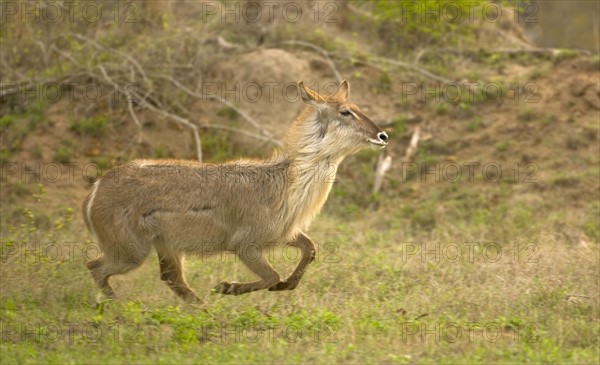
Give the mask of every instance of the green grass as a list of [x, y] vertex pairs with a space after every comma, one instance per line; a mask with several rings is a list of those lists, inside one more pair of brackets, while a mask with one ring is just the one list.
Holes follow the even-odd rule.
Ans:
[[465, 129], [469, 132], [475, 132], [480, 130], [484, 128], [485, 124], [482, 119], [478, 117], [479, 118], [475, 118], [468, 122]]
[[394, 134], [399, 137], [405, 134], [407, 128], [406, 127], [407, 117], [405, 116], [399, 116], [393, 120], [393, 126]]
[[496, 144], [496, 150], [499, 152], [504, 152], [508, 151], [510, 144], [510, 142], [508, 141], [501, 141]]
[[60, 163], [69, 163], [74, 156], [75, 152], [73, 144], [70, 140], [62, 140], [59, 146], [55, 152], [53, 156], [53, 160]]
[[440, 116], [445, 115], [448, 113], [449, 109], [449, 107], [447, 103], [445, 102], [440, 102], [436, 104], [435, 104], [434, 108], [435, 114], [439, 115]]
[[97, 116], [95, 117], [85, 118], [72, 121], [70, 127], [72, 131], [80, 135], [90, 135], [95, 137], [99, 137], [105, 134], [108, 126], [108, 117], [104, 116]]
[[530, 122], [538, 118], [538, 114], [536, 110], [529, 106], [524, 106], [519, 113], [517, 117], [519, 121], [526, 122]]
[[[46, 210], [45, 203], [59, 189], [54, 186], [38, 187], [35, 198], [3, 209], [0, 314], [3, 332], [0, 354], [4, 363], [350, 363], [594, 363], [598, 357], [598, 241], [589, 242], [590, 247], [572, 246], [553, 229], [551, 218], [541, 204], [510, 203], [513, 192], [509, 185], [480, 183], [474, 187], [447, 184], [425, 196], [423, 201], [387, 200], [378, 208], [365, 208], [366, 201], [350, 202], [346, 185], [339, 186], [322, 214], [308, 232], [318, 243], [317, 259], [310, 265], [300, 286], [295, 291], [275, 292], [261, 291], [236, 297], [213, 294], [210, 289], [221, 280], [252, 281], [253, 275], [232, 256], [186, 260], [187, 280], [206, 303], [197, 306], [181, 303], [159, 278], [156, 254], [151, 254], [144, 265], [133, 273], [111, 279], [120, 299], [95, 305], [97, 290], [84, 264], [97, 254], [82, 223], [79, 209]], [[273, 252], [272, 263], [283, 275], [289, 274], [297, 262], [293, 250]], [[357, 157], [359, 163], [372, 157], [362, 154]], [[570, 216], [559, 219], [571, 226]]]
[[392, 81], [388, 73], [386, 72], [382, 72], [378, 78], [377, 81], [376, 88], [378, 92], [383, 93], [390, 92], [392, 87]]
[[153, 153], [153, 158], [158, 159], [162, 159], [172, 157], [172, 153], [170, 152], [168, 147], [163, 144], [158, 144], [153, 148], [152, 155]]
[[0, 129], [2, 137], [2, 143], [0, 147], [0, 163], [4, 163], [9, 162], [13, 155], [22, 150], [22, 144], [25, 137], [38, 126], [43, 124], [46, 119], [45, 111], [49, 103], [45, 100], [34, 100], [22, 107], [22, 110], [13, 114], [6, 114], [0, 117]]
[[552, 60], [554, 64], [557, 64], [566, 60], [572, 59], [575, 58], [580, 55], [580, 52], [572, 50], [567, 49], [563, 49], [558, 52], [558, 53]]

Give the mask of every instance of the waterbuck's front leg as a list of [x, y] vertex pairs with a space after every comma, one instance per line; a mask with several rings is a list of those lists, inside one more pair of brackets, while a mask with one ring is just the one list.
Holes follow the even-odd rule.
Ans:
[[166, 249], [161, 245], [156, 245], [160, 268], [160, 274], [161, 280], [165, 281], [170, 288], [179, 296], [186, 301], [194, 303], [202, 303], [200, 299], [188, 285], [183, 275], [182, 262], [182, 256]]
[[314, 243], [305, 233], [301, 232], [294, 241], [287, 243], [291, 246], [299, 248], [301, 251], [301, 259], [298, 265], [292, 274], [285, 280], [278, 283], [273, 286], [269, 287], [269, 291], [292, 290], [296, 288], [303, 275], [308, 264], [314, 260], [316, 251]]
[[250, 246], [238, 253], [238, 256], [241, 261], [257, 275], [262, 279], [260, 280], [248, 283], [222, 282], [212, 289], [218, 293], [222, 294], [237, 295], [268, 288], [281, 281], [279, 275], [264, 256], [262, 250], [255, 246]]

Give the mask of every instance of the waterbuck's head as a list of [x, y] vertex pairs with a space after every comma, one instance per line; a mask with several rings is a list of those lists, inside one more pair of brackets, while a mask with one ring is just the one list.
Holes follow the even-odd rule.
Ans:
[[300, 152], [316, 153], [320, 155], [326, 155], [336, 158], [341, 158], [365, 148], [379, 149], [385, 147], [388, 142], [388, 135], [371, 121], [355, 104], [348, 102], [349, 88], [348, 82], [344, 80], [335, 94], [326, 96], [322, 95], [306, 87], [301, 80], [298, 85], [302, 99], [308, 106], [292, 125], [286, 140], [288, 146]]

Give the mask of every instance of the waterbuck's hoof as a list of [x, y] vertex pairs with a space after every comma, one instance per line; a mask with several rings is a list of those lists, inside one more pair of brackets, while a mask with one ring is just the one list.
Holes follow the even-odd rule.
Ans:
[[223, 282], [221, 282], [212, 289], [213, 292], [226, 295], [235, 295], [239, 294], [236, 291], [237, 283]]
[[280, 282], [268, 288], [269, 291], [274, 291], [291, 290], [295, 289], [297, 287], [297, 283], [291, 283], [287, 281], [280, 281]]
[[111, 301], [113, 301], [117, 299], [116, 294], [112, 291], [108, 292], [99, 292], [95, 297], [95, 305], [97, 306], [102, 305]]
[[190, 294], [185, 294], [181, 295], [181, 297], [186, 303], [194, 305], [200, 305], [204, 304], [204, 301], [198, 297], [195, 293], [188, 293]]

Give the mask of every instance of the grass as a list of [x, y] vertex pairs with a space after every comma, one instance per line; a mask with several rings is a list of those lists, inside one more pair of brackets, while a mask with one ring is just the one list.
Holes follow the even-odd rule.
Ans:
[[[128, 275], [112, 279], [120, 299], [95, 306], [96, 290], [84, 263], [98, 254], [81, 221], [78, 208], [47, 210], [45, 201], [60, 190], [56, 185], [28, 189], [39, 193], [19, 204], [3, 208], [0, 316], [4, 335], [0, 351], [4, 363], [396, 363], [594, 363], [598, 356], [598, 241], [564, 250], [566, 239], [555, 231], [542, 205], [509, 203], [512, 193], [509, 185], [474, 182], [475, 186], [448, 184], [439, 187], [422, 201], [409, 203], [406, 198], [367, 209], [335, 193], [309, 233], [318, 243], [318, 254], [296, 291], [280, 292], [261, 291], [237, 297], [214, 295], [209, 289], [221, 280], [250, 280], [254, 277], [232, 256], [186, 260], [187, 280], [205, 302], [202, 306], [187, 305], [176, 298], [159, 278], [156, 254], [152, 254], [141, 268]], [[294, 249], [272, 253], [272, 264], [284, 275], [291, 272], [297, 261]], [[597, 230], [587, 217], [585, 231]], [[356, 214], [343, 215], [345, 209], [356, 210]], [[372, 157], [360, 154], [357, 163]], [[338, 194], [348, 194], [342, 184]]]
[[434, 108], [435, 114], [440, 115], [438, 116], [446, 115], [448, 112], [449, 108], [448, 104], [444, 102], [439, 102], [441, 103], [437, 103]]
[[406, 127], [407, 117], [405, 116], [399, 116], [393, 120], [393, 125], [394, 135], [399, 136], [403, 136], [406, 131]]
[[2, 143], [0, 147], [0, 163], [5, 163], [10, 161], [14, 154], [22, 150], [22, 144], [24, 139], [30, 131], [36, 128], [36, 126], [42, 125], [45, 120], [45, 111], [48, 106], [48, 102], [42, 99], [32, 101], [22, 107], [19, 111], [12, 114], [7, 114], [0, 116], [0, 129], [2, 137]]
[[84, 118], [72, 121], [70, 126], [71, 130], [77, 134], [82, 135], [88, 135], [96, 137], [100, 137], [105, 134], [108, 126], [108, 117], [104, 116], [94, 116], [96, 117]]
[[386, 72], [382, 72], [378, 78], [377, 81], [376, 88], [378, 92], [383, 93], [390, 92], [392, 87], [392, 81], [388, 73]]
[[510, 144], [510, 142], [508, 141], [501, 141], [496, 144], [496, 150], [499, 152], [504, 152], [508, 151]]
[[577, 57], [580, 53], [579, 52], [567, 49], [562, 49], [564, 50], [560, 50], [556, 56], [554, 56], [553, 60], [552, 60], [554, 64], [557, 64], [566, 60], [572, 59]]
[[161, 143], [161, 144], [156, 145], [153, 149], [152, 154], [153, 154], [153, 158], [158, 159], [162, 159], [172, 157], [172, 155], [168, 148], [168, 147]]
[[226, 161], [231, 159], [234, 152], [234, 150], [230, 142], [226, 138], [225, 134], [212, 134], [207, 136], [203, 140], [203, 152], [211, 161], [220, 162]]
[[477, 117], [468, 122], [465, 129], [469, 132], [475, 132], [480, 130], [484, 128], [485, 124], [481, 118]]
[[217, 115], [226, 118], [227, 120], [231, 120], [235, 121], [238, 117], [238, 113], [233, 109], [227, 106], [222, 108], [217, 112]]
[[55, 152], [53, 158], [54, 161], [61, 163], [69, 163], [74, 156], [75, 152], [73, 144], [70, 140], [62, 140], [59, 146]]
[[520, 111], [517, 117], [519, 121], [526, 122], [530, 122], [538, 118], [538, 114], [536, 110], [529, 106], [524, 106]]

